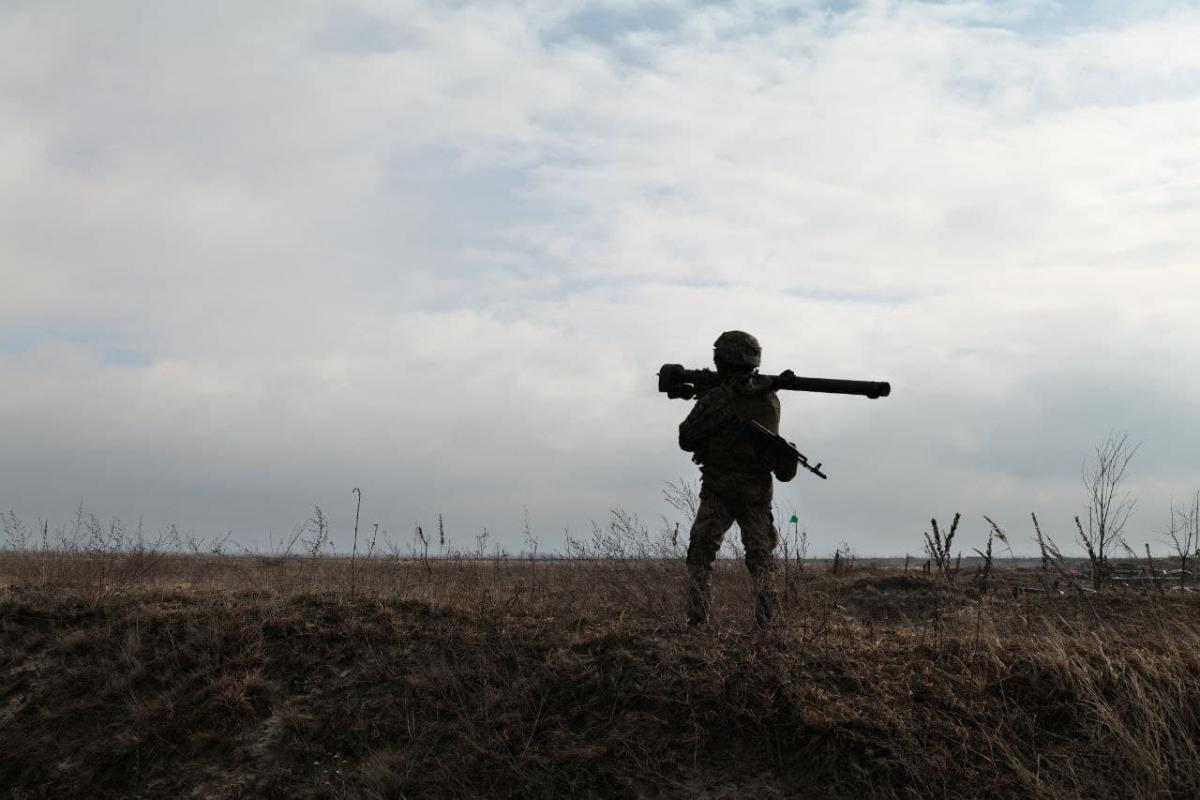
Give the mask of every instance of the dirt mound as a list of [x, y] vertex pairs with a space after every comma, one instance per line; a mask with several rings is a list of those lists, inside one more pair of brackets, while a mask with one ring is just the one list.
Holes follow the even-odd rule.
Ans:
[[929, 577], [905, 573], [880, 576], [864, 577], [854, 582], [853, 586], [857, 589], [864, 589], [869, 588], [877, 591], [890, 593], [899, 592], [925, 592], [932, 591], [934, 585]]
[[[103, 597], [10, 590], [0, 598], [0, 781], [16, 797], [264, 798], [435, 797], [1028, 797], [1193, 797], [1200, 794], [1200, 765], [1187, 755], [1200, 735], [1200, 654], [1197, 605], [1174, 601], [1155, 608], [1054, 605], [1053, 616], [1035, 623], [1036, 607], [995, 607], [982, 630], [972, 616], [959, 628], [952, 608], [936, 624], [882, 627], [825, 598], [867, 593], [866, 587], [813, 589], [768, 636], [731, 628], [695, 635], [646, 613], [586, 622], [580, 610], [602, 608], [592, 599], [563, 614], [549, 589], [525, 602], [538, 584], [528, 579], [507, 595], [462, 592], [454, 604], [375, 595], [128, 591]], [[918, 592], [922, 581], [898, 575], [872, 579], [870, 591], [884, 596]]]

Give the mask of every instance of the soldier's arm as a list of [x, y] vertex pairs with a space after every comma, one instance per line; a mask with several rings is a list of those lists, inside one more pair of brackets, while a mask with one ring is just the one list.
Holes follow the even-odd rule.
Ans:
[[[772, 465], [772, 471], [776, 479], [786, 483], [794, 478], [798, 470], [799, 462], [790, 452], [783, 452], [776, 448], [771, 457]], [[760, 423], [772, 432], [778, 434], [781, 411], [781, 406], [777, 395], [773, 393], [769, 396], [770, 402], [770, 410], [767, 415], [768, 419]]]
[[770, 409], [767, 415], [768, 418], [760, 421], [764, 426], [774, 433], [778, 433], [781, 415], [781, 405], [777, 395], [773, 392], [768, 396]]
[[730, 422], [736, 419], [727, 390], [723, 387], [718, 387], [707, 392], [698, 399], [687, 417], [679, 426], [679, 445], [683, 451], [694, 452], [709, 437]]

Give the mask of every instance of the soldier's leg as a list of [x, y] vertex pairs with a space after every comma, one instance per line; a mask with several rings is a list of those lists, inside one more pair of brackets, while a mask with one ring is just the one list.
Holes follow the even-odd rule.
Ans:
[[716, 493], [702, 487], [700, 496], [701, 502], [691, 529], [686, 562], [688, 574], [686, 609], [689, 626], [703, 624], [708, 621], [710, 602], [712, 565], [720, 548], [723, 537], [733, 522], [733, 516], [726, 504]]
[[746, 563], [752, 581], [755, 599], [755, 624], [762, 627], [771, 621], [777, 607], [777, 598], [774, 583], [775, 562], [774, 551], [777, 541], [777, 533], [769, 500], [749, 503], [738, 510], [737, 519], [740, 528]]

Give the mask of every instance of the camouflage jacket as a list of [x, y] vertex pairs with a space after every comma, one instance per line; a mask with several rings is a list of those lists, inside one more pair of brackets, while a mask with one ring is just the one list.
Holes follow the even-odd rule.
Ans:
[[755, 373], [730, 377], [701, 396], [679, 428], [679, 444], [682, 449], [691, 453], [704, 472], [768, 472], [774, 467], [769, 458], [757, 451], [753, 443], [740, 431], [745, 422], [757, 421], [772, 432], [779, 432], [780, 406], [777, 394]]

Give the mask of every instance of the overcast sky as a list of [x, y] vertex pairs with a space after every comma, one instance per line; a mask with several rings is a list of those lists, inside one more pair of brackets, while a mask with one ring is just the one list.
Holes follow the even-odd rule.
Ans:
[[519, 550], [525, 510], [544, 551], [621, 507], [658, 526], [664, 482], [697, 475], [675, 435], [689, 404], [656, 395], [655, 372], [663, 361], [705, 366], [721, 330], [748, 329], [764, 344], [763, 371], [892, 381], [890, 399], [785, 394], [782, 431], [827, 468], [828, 482], [803, 474], [777, 491], [822, 554], [843, 541], [862, 554], [917, 552], [929, 519], [964, 512], [963, 546], [982, 544], [985, 512], [1010, 529], [1017, 551], [1031, 552], [1029, 511], [1063, 542], [1082, 507], [1081, 463], [1110, 429], [1143, 443], [1129, 470], [1139, 504], [1128, 529], [1134, 542], [1158, 542], [1171, 503], [1200, 487], [1200, 9], [1184, 3], [1068, 2], [294, 2], [0, 2], [0, 508], [62, 524], [81, 500], [96, 515], [233, 537], [261, 548], [323, 505], [347, 549], [357, 486], [363, 490], [363, 526], [377, 521], [400, 543], [444, 513], [451, 542], [467, 548], [484, 525], [500, 544]]

